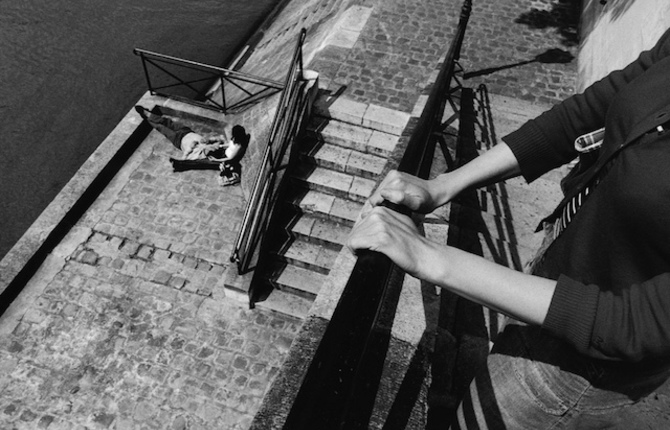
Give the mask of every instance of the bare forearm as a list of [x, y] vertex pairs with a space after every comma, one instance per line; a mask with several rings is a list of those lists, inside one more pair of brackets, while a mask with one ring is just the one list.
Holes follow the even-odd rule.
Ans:
[[452, 247], [442, 246], [426, 240], [425, 255], [419, 259], [422, 263], [417, 275], [422, 278], [482, 305], [531, 324], [543, 324], [556, 286], [555, 281], [522, 273], [497, 264], [480, 257]]
[[468, 163], [457, 169], [439, 176], [433, 180], [435, 188], [441, 191], [440, 197], [437, 199], [443, 203], [449, 200], [459, 193], [466, 189], [479, 187], [520, 175], [519, 163], [508, 145], [502, 142]]

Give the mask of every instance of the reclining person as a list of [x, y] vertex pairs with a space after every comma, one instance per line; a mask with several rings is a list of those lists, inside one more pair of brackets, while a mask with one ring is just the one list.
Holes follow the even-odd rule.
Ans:
[[135, 111], [155, 129], [167, 137], [174, 146], [182, 152], [182, 159], [170, 159], [175, 171], [182, 171], [192, 169], [217, 169], [221, 170], [220, 179], [221, 185], [232, 185], [240, 182], [241, 168], [240, 161], [246, 151], [250, 138], [242, 126], [236, 124], [232, 129], [232, 139], [228, 139], [225, 134], [207, 137], [195, 132], [188, 126], [181, 124], [162, 114], [152, 112], [141, 106], [135, 106]]

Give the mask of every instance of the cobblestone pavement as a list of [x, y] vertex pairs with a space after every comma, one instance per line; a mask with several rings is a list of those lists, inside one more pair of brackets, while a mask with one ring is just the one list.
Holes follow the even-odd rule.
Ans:
[[[79, 222], [0, 322], [0, 429], [246, 429], [302, 323], [282, 315], [247, 309], [247, 305], [227, 297], [223, 287], [228, 258], [242, 217], [243, 197], [239, 187], [219, 188], [214, 171], [172, 172], [167, 158], [179, 154], [160, 134], [153, 131], [119, 174]], [[457, 17], [460, 6], [456, 2], [439, 0], [375, 1], [354, 2], [372, 10], [360, 41], [352, 50], [346, 52], [322, 51], [311, 66], [325, 75], [335, 69], [334, 86], [346, 86], [348, 97], [410, 112], [437, 65], [451, 34], [444, 25]]]
[[0, 429], [83, 429], [94, 428], [137, 429], [245, 429], [282, 363], [301, 322], [287, 317], [248, 310], [244, 303], [227, 298], [222, 286], [226, 265], [239, 224], [244, 201], [239, 187], [220, 188], [213, 170], [173, 173], [168, 158], [180, 154], [163, 136], [153, 131], [141, 148], [74, 230], [73, 237], [65, 239], [65, 264], [54, 269], [48, 265], [27, 290], [37, 298], [23, 308], [20, 321], [12, 330], [9, 321], [3, 321], [2, 330], [12, 332], [0, 338]]
[[309, 66], [331, 80], [330, 90], [335, 91], [341, 90], [344, 96], [359, 101], [406, 112], [411, 112], [418, 98], [424, 91], [430, 80], [431, 75], [437, 68], [440, 57], [444, 56], [449, 45], [460, 11], [461, 2], [454, 0], [367, 0], [360, 2], [362, 7], [371, 7], [373, 11], [355, 45], [350, 49], [333, 46], [327, 46]]
[[578, 27], [580, 12], [580, 1], [570, 0], [538, 0], [508, 1], [485, 0], [473, 2], [473, 8], [462, 50], [461, 63], [465, 71], [464, 85], [474, 88], [484, 82], [492, 93], [537, 103], [554, 104], [573, 94], [576, 86], [577, 70]]
[[[11, 311], [20, 318], [0, 320], [0, 429], [246, 429], [265, 392], [282, 363], [302, 322], [281, 315], [248, 310], [245, 304], [228, 298], [222, 284], [241, 215], [244, 200], [239, 187], [219, 188], [214, 171], [172, 173], [167, 158], [179, 154], [154, 131], [64, 242], [62, 263], [47, 262]], [[356, 44], [350, 49], [326, 47], [309, 66], [330, 80], [331, 88], [355, 100], [410, 112], [447, 48], [460, 11], [460, 0], [363, 0], [355, 3], [373, 10]], [[480, 74], [467, 80], [469, 87], [485, 79], [491, 92], [532, 101], [553, 103], [570, 94], [575, 83], [574, 64], [530, 61], [550, 47], [574, 52], [570, 14], [563, 0], [476, 0], [461, 59], [467, 72]]]

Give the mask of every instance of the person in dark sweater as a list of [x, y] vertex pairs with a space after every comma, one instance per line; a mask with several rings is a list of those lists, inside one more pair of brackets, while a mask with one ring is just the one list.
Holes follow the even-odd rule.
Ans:
[[[558, 428], [619, 428], [617, 422], [630, 422], [634, 404], [651, 395], [670, 377], [670, 180], [670, 30], [654, 46], [625, 68], [612, 73], [504, 137], [502, 142], [464, 166], [427, 181], [392, 171], [373, 194], [347, 241], [351, 250], [370, 249], [384, 253], [409, 274], [428, 281], [511, 317], [510, 322], [496, 340], [486, 366], [476, 377], [460, 408], [452, 428], [500, 428], [523, 429]], [[519, 175], [530, 181], [580, 155], [582, 159], [563, 182], [564, 199], [542, 223], [549, 240], [527, 274], [518, 272], [457, 249], [432, 242], [421, 236], [410, 219], [379, 205], [384, 199], [425, 214], [446, 203], [461, 191]]]

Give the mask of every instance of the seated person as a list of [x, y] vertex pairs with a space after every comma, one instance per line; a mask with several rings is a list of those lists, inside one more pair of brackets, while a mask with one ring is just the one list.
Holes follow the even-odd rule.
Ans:
[[221, 172], [219, 180], [222, 185], [232, 185], [240, 182], [241, 168], [240, 160], [244, 156], [250, 137], [242, 126], [236, 124], [232, 129], [232, 139], [221, 146], [223, 153], [220, 157], [216, 150], [211, 152], [207, 155], [209, 160], [219, 162], [219, 168]]
[[225, 134], [207, 137], [195, 132], [190, 128], [174, 121], [170, 118], [159, 113], [152, 112], [141, 106], [135, 106], [135, 111], [155, 129], [167, 137], [177, 149], [182, 150], [182, 160], [170, 158], [174, 171], [181, 171], [191, 169], [219, 169], [221, 173], [219, 179], [222, 185], [232, 185], [240, 182], [241, 167], [240, 161], [246, 150], [250, 137], [242, 126], [236, 124], [232, 129], [232, 139], [228, 139]]

